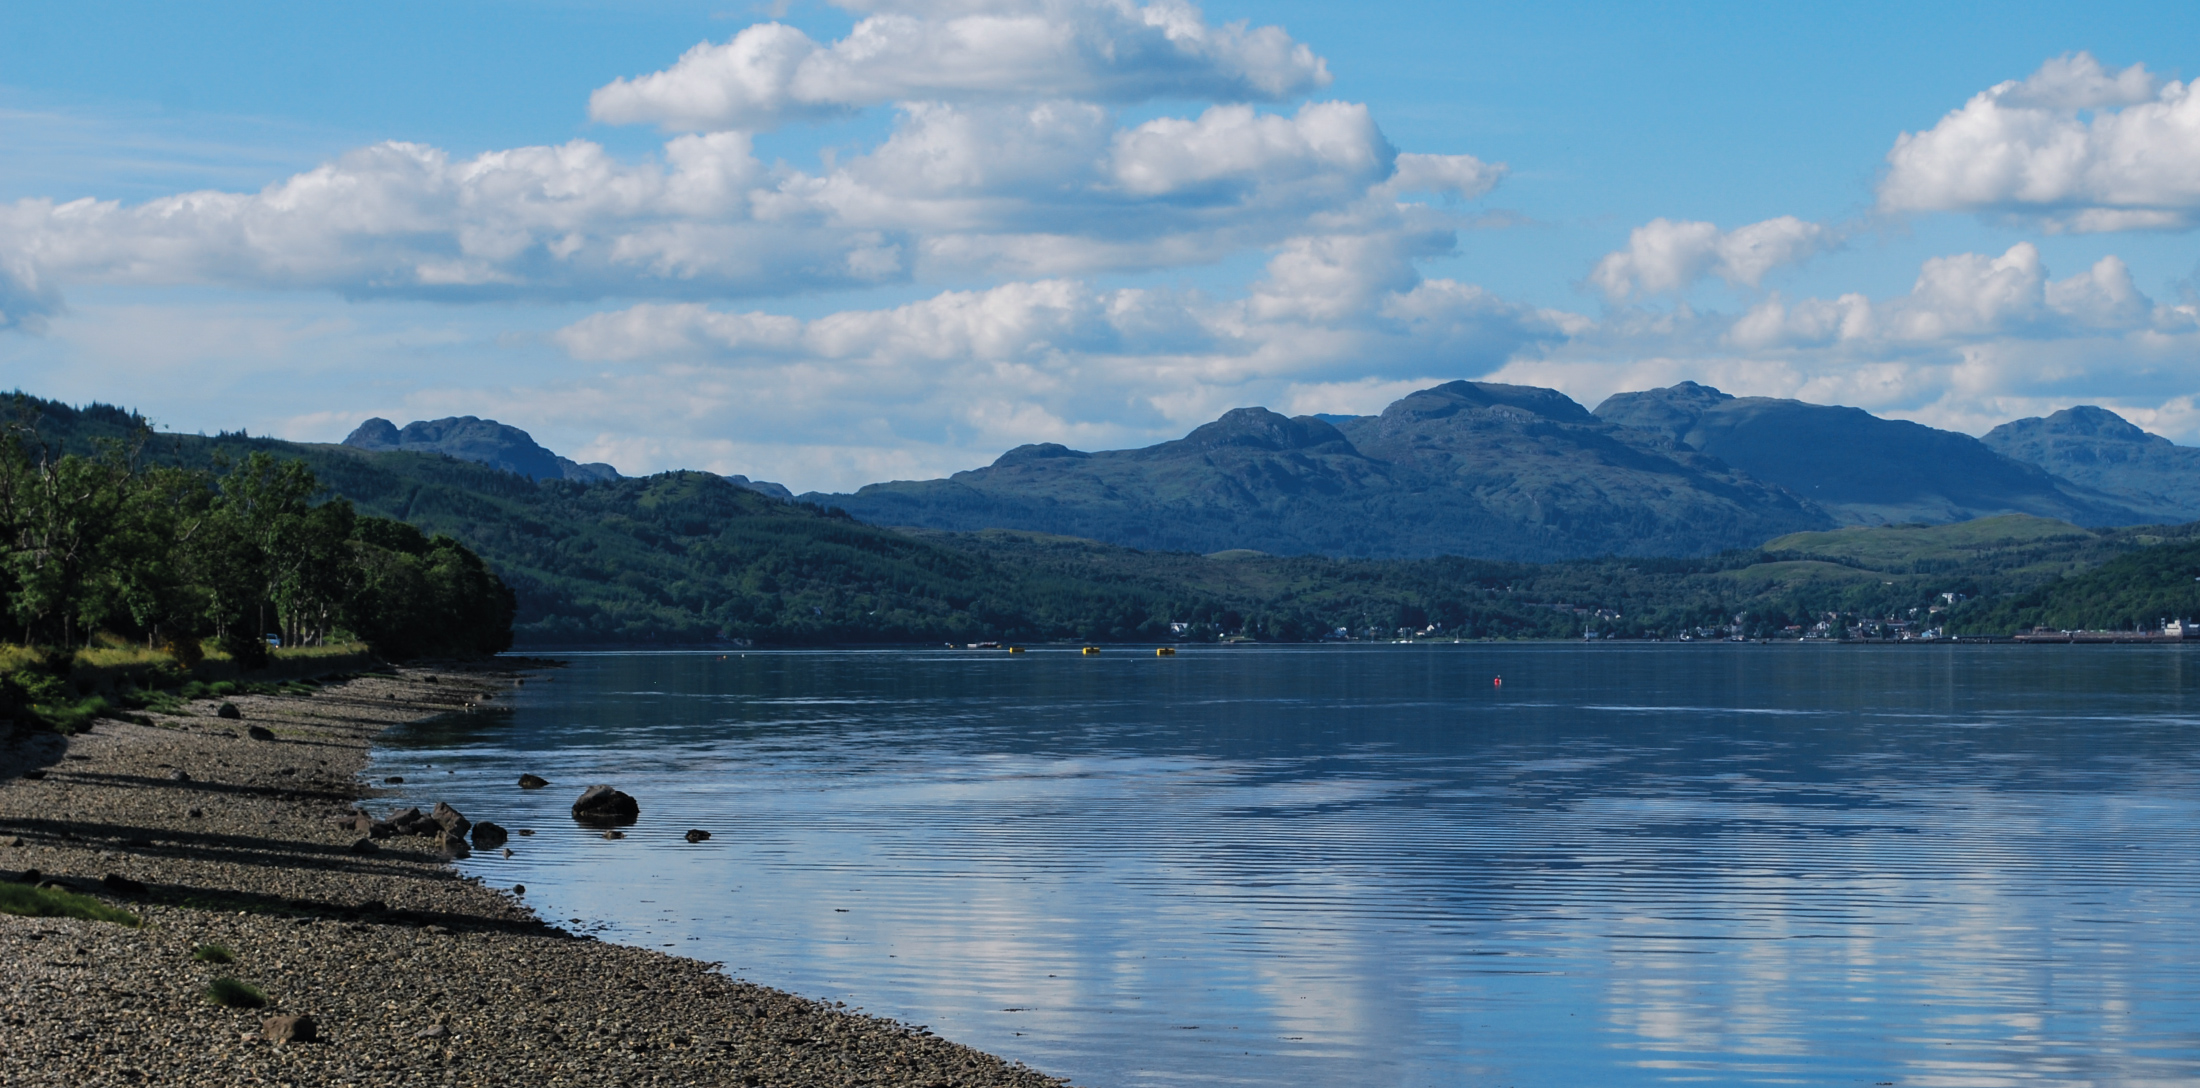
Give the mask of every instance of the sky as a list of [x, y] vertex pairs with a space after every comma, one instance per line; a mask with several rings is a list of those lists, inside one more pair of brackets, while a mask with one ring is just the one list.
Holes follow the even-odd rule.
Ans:
[[1234, 407], [1365, 414], [1414, 389], [1464, 377], [1556, 387], [1592, 408], [1608, 394], [1694, 380], [1734, 393], [1836, 403], [1976, 434], [2008, 420], [2097, 403], [2179, 443], [2200, 444], [2200, 109], [2200, 6], [2163, 4], [1328, 4], [1111, 0], [845, 0], [841, 4], [559, 0], [302, 5], [21, 0], [0, 9], [0, 388], [136, 407], [164, 428], [335, 442], [363, 420], [476, 415], [518, 425], [558, 452], [634, 474], [693, 467], [825, 491], [968, 470], [1028, 441], [1112, 449], [1172, 439]]

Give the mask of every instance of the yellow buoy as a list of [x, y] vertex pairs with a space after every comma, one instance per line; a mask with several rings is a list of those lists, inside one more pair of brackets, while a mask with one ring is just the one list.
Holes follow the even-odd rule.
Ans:
[[1013, 654], [1019, 654], [1025, 652], [1023, 648], [1012, 646], [1007, 648], [1007, 652]]
[[1081, 653], [1085, 655], [1096, 655], [1100, 653], [1099, 647], [1087, 645], [1082, 648]]
[[1175, 649], [1171, 647], [1162, 647], [1155, 649], [1156, 656], [1174, 656], [1176, 653]]

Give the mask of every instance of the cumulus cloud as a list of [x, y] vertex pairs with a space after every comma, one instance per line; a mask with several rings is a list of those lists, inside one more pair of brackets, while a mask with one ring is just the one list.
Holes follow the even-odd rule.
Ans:
[[1791, 303], [1777, 296], [1764, 300], [1735, 321], [1726, 339], [1743, 347], [1846, 344], [1941, 345], [1993, 337], [2059, 338], [2099, 332], [2129, 333], [2190, 324], [2185, 309], [2159, 306], [2138, 290], [2124, 261], [2114, 256], [2103, 257], [2086, 271], [2064, 280], [2051, 280], [2036, 246], [2019, 242], [2001, 255], [1960, 254], [1928, 259], [1908, 295], [1875, 303], [1857, 293], [1830, 300], [1809, 299]]
[[1975, 433], [2013, 418], [2085, 401], [2117, 405], [2138, 418], [2192, 420], [2176, 403], [2200, 377], [2191, 360], [2200, 356], [2200, 305], [2158, 303], [2139, 291], [2125, 262], [2111, 255], [2066, 278], [2055, 278], [2035, 245], [2020, 243], [1999, 254], [1950, 254], [1924, 261], [1909, 292], [1876, 300], [1860, 293], [1795, 300], [1773, 293], [1737, 316], [1681, 309], [1666, 313], [1624, 308], [1599, 321], [1570, 326], [1563, 340], [1530, 343], [1495, 374], [1501, 379], [1554, 385], [1591, 404], [1612, 393], [1695, 379], [1741, 395], [1767, 395], [1860, 406], [1881, 413]]
[[[0, 208], [0, 310], [19, 323], [59, 304], [55, 285], [71, 281], [327, 289], [350, 295], [442, 298], [742, 297], [966, 276], [1036, 277], [1179, 267], [1281, 242], [1324, 216], [1330, 231], [1392, 231], [1419, 214], [1396, 193], [1402, 177], [1417, 190], [1480, 194], [1503, 172], [1468, 156], [1400, 156], [1360, 104], [1315, 102], [1283, 115], [1227, 105], [1121, 129], [1102, 107], [1072, 101], [990, 106], [912, 104], [880, 145], [814, 173], [759, 163], [745, 134], [726, 132], [672, 138], [656, 160], [621, 161], [590, 141], [490, 152], [465, 160], [420, 144], [376, 144], [253, 193], [195, 192], [142, 203], [28, 200]], [[1449, 221], [1420, 215], [1426, 232], [1449, 235]]]
[[2085, 232], [2148, 229], [2187, 229], [2200, 222], [2200, 95], [2190, 83], [2160, 80], [2139, 65], [2112, 72], [2087, 53], [2053, 59], [2026, 80], [2003, 82], [1979, 94], [1924, 132], [1901, 134], [1887, 157], [1888, 170], [1878, 189], [1879, 205], [1887, 211], [1964, 211], [2019, 216], [2056, 231]]
[[1589, 275], [1589, 283], [1615, 302], [1646, 295], [1682, 293], [1706, 276], [1716, 276], [1731, 284], [1756, 288], [1773, 269], [1802, 262], [1831, 247], [1836, 239], [1826, 227], [1791, 216], [1784, 216], [1722, 232], [1711, 222], [1658, 219], [1632, 230], [1627, 248], [1602, 257]]
[[[1587, 319], [1520, 305], [1468, 284], [1417, 276], [1412, 263], [1430, 241], [1409, 231], [1390, 234], [1304, 237], [1280, 246], [1260, 281], [1240, 299], [1218, 299], [1190, 291], [1100, 287], [1074, 278], [1016, 282], [980, 290], [950, 291], [894, 308], [837, 312], [808, 320], [687, 303], [645, 304], [582, 319], [557, 332], [554, 341], [577, 360], [617, 365], [620, 373], [676, 376], [686, 390], [704, 384], [747, 392], [714, 408], [730, 429], [833, 426], [859, 445], [962, 448], [965, 468], [1023, 441], [1058, 441], [1090, 448], [1161, 441], [1239, 405], [1363, 404], [1376, 392], [1441, 375], [1444, 380], [1493, 368], [1528, 344], [1556, 342]], [[834, 478], [834, 487], [869, 481]]]
[[1275, 101], [1326, 86], [1331, 80], [1324, 61], [1278, 27], [1211, 26], [1197, 7], [1177, 0], [1158, 0], [1142, 6], [1123, 0], [1036, 0], [1030, 3], [897, 5], [864, 18], [841, 40], [823, 46], [799, 30], [776, 22], [750, 26], [722, 44], [700, 43], [667, 69], [605, 85], [590, 96], [591, 117], [612, 124], [650, 123], [675, 131], [764, 130], [794, 120], [817, 120], [869, 105], [897, 101], [965, 101], [1012, 98], [1128, 103], [1167, 97], [1226, 102]]
[[322, 288], [356, 296], [491, 297], [586, 297], [635, 289], [689, 293], [863, 284], [898, 278], [903, 272], [891, 238], [875, 230], [775, 221], [755, 214], [753, 188], [766, 180], [744, 136], [729, 133], [677, 138], [666, 145], [663, 163], [624, 164], [589, 142], [498, 151], [459, 161], [434, 147], [392, 142], [365, 148], [254, 193], [196, 192], [145, 202], [23, 200], [0, 209], [0, 253], [46, 280]]

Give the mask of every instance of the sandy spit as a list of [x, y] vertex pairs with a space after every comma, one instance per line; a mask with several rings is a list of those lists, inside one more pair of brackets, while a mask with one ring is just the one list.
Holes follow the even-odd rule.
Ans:
[[[0, 914], [0, 1085], [572, 1085], [1003, 1086], [1049, 1088], [1066, 1082], [905, 1025], [728, 978], [702, 962], [573, 936], [538, 919], [515, 899], [457, 875], [431, 838], [385, 837], [371, 853], [353, 852], [359, 834], [331, 822], [362, 804], [379, 817], [388, 809], [360, 779], [373, 738], [394, 724], [463, 710], [534, 674], [499, 668], [437, 668], [358, 678], [308, 697], [235, 697], [242, 720], [220, 719], [211, 700], [144, 726], [106, 720], [77, 738], [22, 733], [0, 740], [0, 880], [20, 879], [26, 870], [140, 915], [144, 927]], [[218, 1007], [202, 995], [218, 975], [256, 985], [271, 1003], [259, 1011]], [[266, 1017], [310, 1015], [321, 1040], [275, 1044], [263, 1037]], [[226, 966], [194, 961], [194, 948], [218, 944], [236, 955]], [[251, 739], [251, 726], [272, 730], [274, 740]]]

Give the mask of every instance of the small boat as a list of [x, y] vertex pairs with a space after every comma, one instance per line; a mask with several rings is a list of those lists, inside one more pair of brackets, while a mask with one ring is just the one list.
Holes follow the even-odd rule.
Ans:
[[1176, 650], [1171, 647], [1158, 647], [1155, 652], [1156, 656], [1162, 657], [1171, 656], [1175, 656]]

